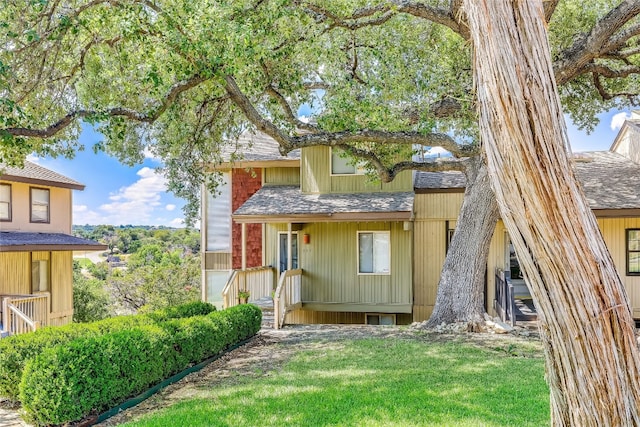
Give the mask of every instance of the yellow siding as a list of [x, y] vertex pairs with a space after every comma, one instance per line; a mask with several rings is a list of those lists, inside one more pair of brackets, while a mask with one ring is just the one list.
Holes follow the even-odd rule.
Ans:
[[229, 252], [204, 252], [204, 270], [227, 270], [231, 269], [232, 263], [232, 254]]
[[382, 183], [379, 181], [373, 181], [368, 177], [364, 175], [331, 175], [330, 156], [330, 147], [311, 147], [302, 149], [301, 168], [302, 191], [306, 193], [343, 193], [376, 192], [413, 191], [412, 171], [405, 171], [401, 173], [390, 183]]
[[[411, 240], [412, 232], [403, 230], [402, 222], [393, 223], [321, 223], [305, 224], [298, 235], [310, 234], [310, 244], [299, 244], [299, 266], [304, 270], [302, 296], [304, 302], [348, 304], [359, 303], [412, 304]], [[389, 229], [391, 240], [391, 275], [357, 275], [357, 231], [376, 231]], [[286, 231], [286, 224], [276, 225], [271, 224], [266, 226], [266, 235], [265, 260], [267, 265], [277, 265], [277, 231]]]
[[626, 289], [630, 302], [634, 318], [640, 319], [640, 276], [626, 276], [626, 229], [633, 228], [640, 228], [640, 218], [599, 218], [598, 223], [605, 241], [616, 266], [618, 272]]
[[64, 325], [72, 321], [73, 307], [72, 251], [50, 252], [41, 251], [39, 252], [0, 252], [0, 294], [19, 294], [23, 295], [32, 293], [31, 282], [31, 260], [50, 260], [51, 325]]
[[72, 315], [73, 309], [73, 298], [72, 255], [72, 251], [57, 251], [51, 253], [51, 306], [52, 318], [65, 317]]
[[278, 168], [265, 168], [264, 183], [266, 185], [300, 185], [300, 168], [286, 168], [280, 167]]
[[29, 294], [31, 290], [30, 282], [31, 278], [31, 264], [29, 252], [0, 252], [0, 294]]
[[[365, 324], [365, 312], [329, 312], [313, 311], [301, 309], [291, 312], [286, 315], [285, 322], [287, 324]], [[396, 314], [396, 324], [402, 325], [411, 323], [412, 319], [410, 314]], [[375, 313], [375, 311], [371, 311], [371, 313]]]
[[[72, 193], [71, 189], [4, 181], [0, 182], [11, 184], [12, 212], [12, 220], [8, 222], [1, 222], [1, 229], [4, 231], [21, 231], [44, 232], [71, 233]], [[30, 223], [30, 187], [45, 188], [50, 190], [50, 223]]]
[[[457, 219], [461, 206], [464, 195], [463, 193], [431, 193], [427, 194], [415, 194], [414, 207], [416, 220], [427, 219], [432, 219], [453, 220]], [[415, 244], [418, 244], [418, 239]]]
[[303, 193], [329, 193], [331, 187], [329, 171], [330, 164], [329, 161], [329, 147], [315, 147], [303, 148], [301, 158], [301, 188]]

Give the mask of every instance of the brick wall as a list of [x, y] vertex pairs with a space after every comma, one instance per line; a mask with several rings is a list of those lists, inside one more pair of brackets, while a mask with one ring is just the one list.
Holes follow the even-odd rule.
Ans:
[[[232, 212], [237, 209], [256, 192], [261, 188], [261, 180], [262, 170], [257, 168], [247, 172], [243, 169], [233, 169], [232, 174]], [[246, 228], [247, 236], [246, 257], [247, 255], [247, 267], [252, 267], [261, 266], [262, 262], [262, 224], [247, 224]], [[241, 225], [233, 222], [232, 227], [232, 268], [237, 269], [241, 268], [242, 264], [242, 232]]]

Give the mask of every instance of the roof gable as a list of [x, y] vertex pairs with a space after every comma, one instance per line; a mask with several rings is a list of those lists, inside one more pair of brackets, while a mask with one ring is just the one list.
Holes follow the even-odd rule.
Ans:
[[23, 168], [7, 166], [0, 164], [0, 180], [43, 185], [81, 190], [84, 190], [85, 186], [79, 182], [46, 168], [29, 161], [25, 161]]

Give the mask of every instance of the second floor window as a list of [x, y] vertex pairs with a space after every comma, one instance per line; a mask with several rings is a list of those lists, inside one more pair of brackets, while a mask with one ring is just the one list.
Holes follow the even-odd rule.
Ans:
[[12, 217], [11, 194], [11, 184], [0, 184], [0, 221], [11, 221]]
[[331, 147], [331, 175], [365, 175], [365, 163], [361, 161], [354, 163], [354, 159], [346, 154], [343, 150]]
[[31, 222], [48, 223], [50, 222], [50, 193], [49, 189], [35, 188], [31, 188]]

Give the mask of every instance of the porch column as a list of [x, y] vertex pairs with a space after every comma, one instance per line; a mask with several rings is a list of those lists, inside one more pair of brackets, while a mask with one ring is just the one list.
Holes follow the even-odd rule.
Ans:
[[287, 270], [291, 270], [292, 268], [292, 223], [288, 223], [287, 234]]
[[241, 255], [241, 266], [242, 270], [246, 270], [246, 223], [242, 223], [241, 226], [241, 238], [242, 242]]

